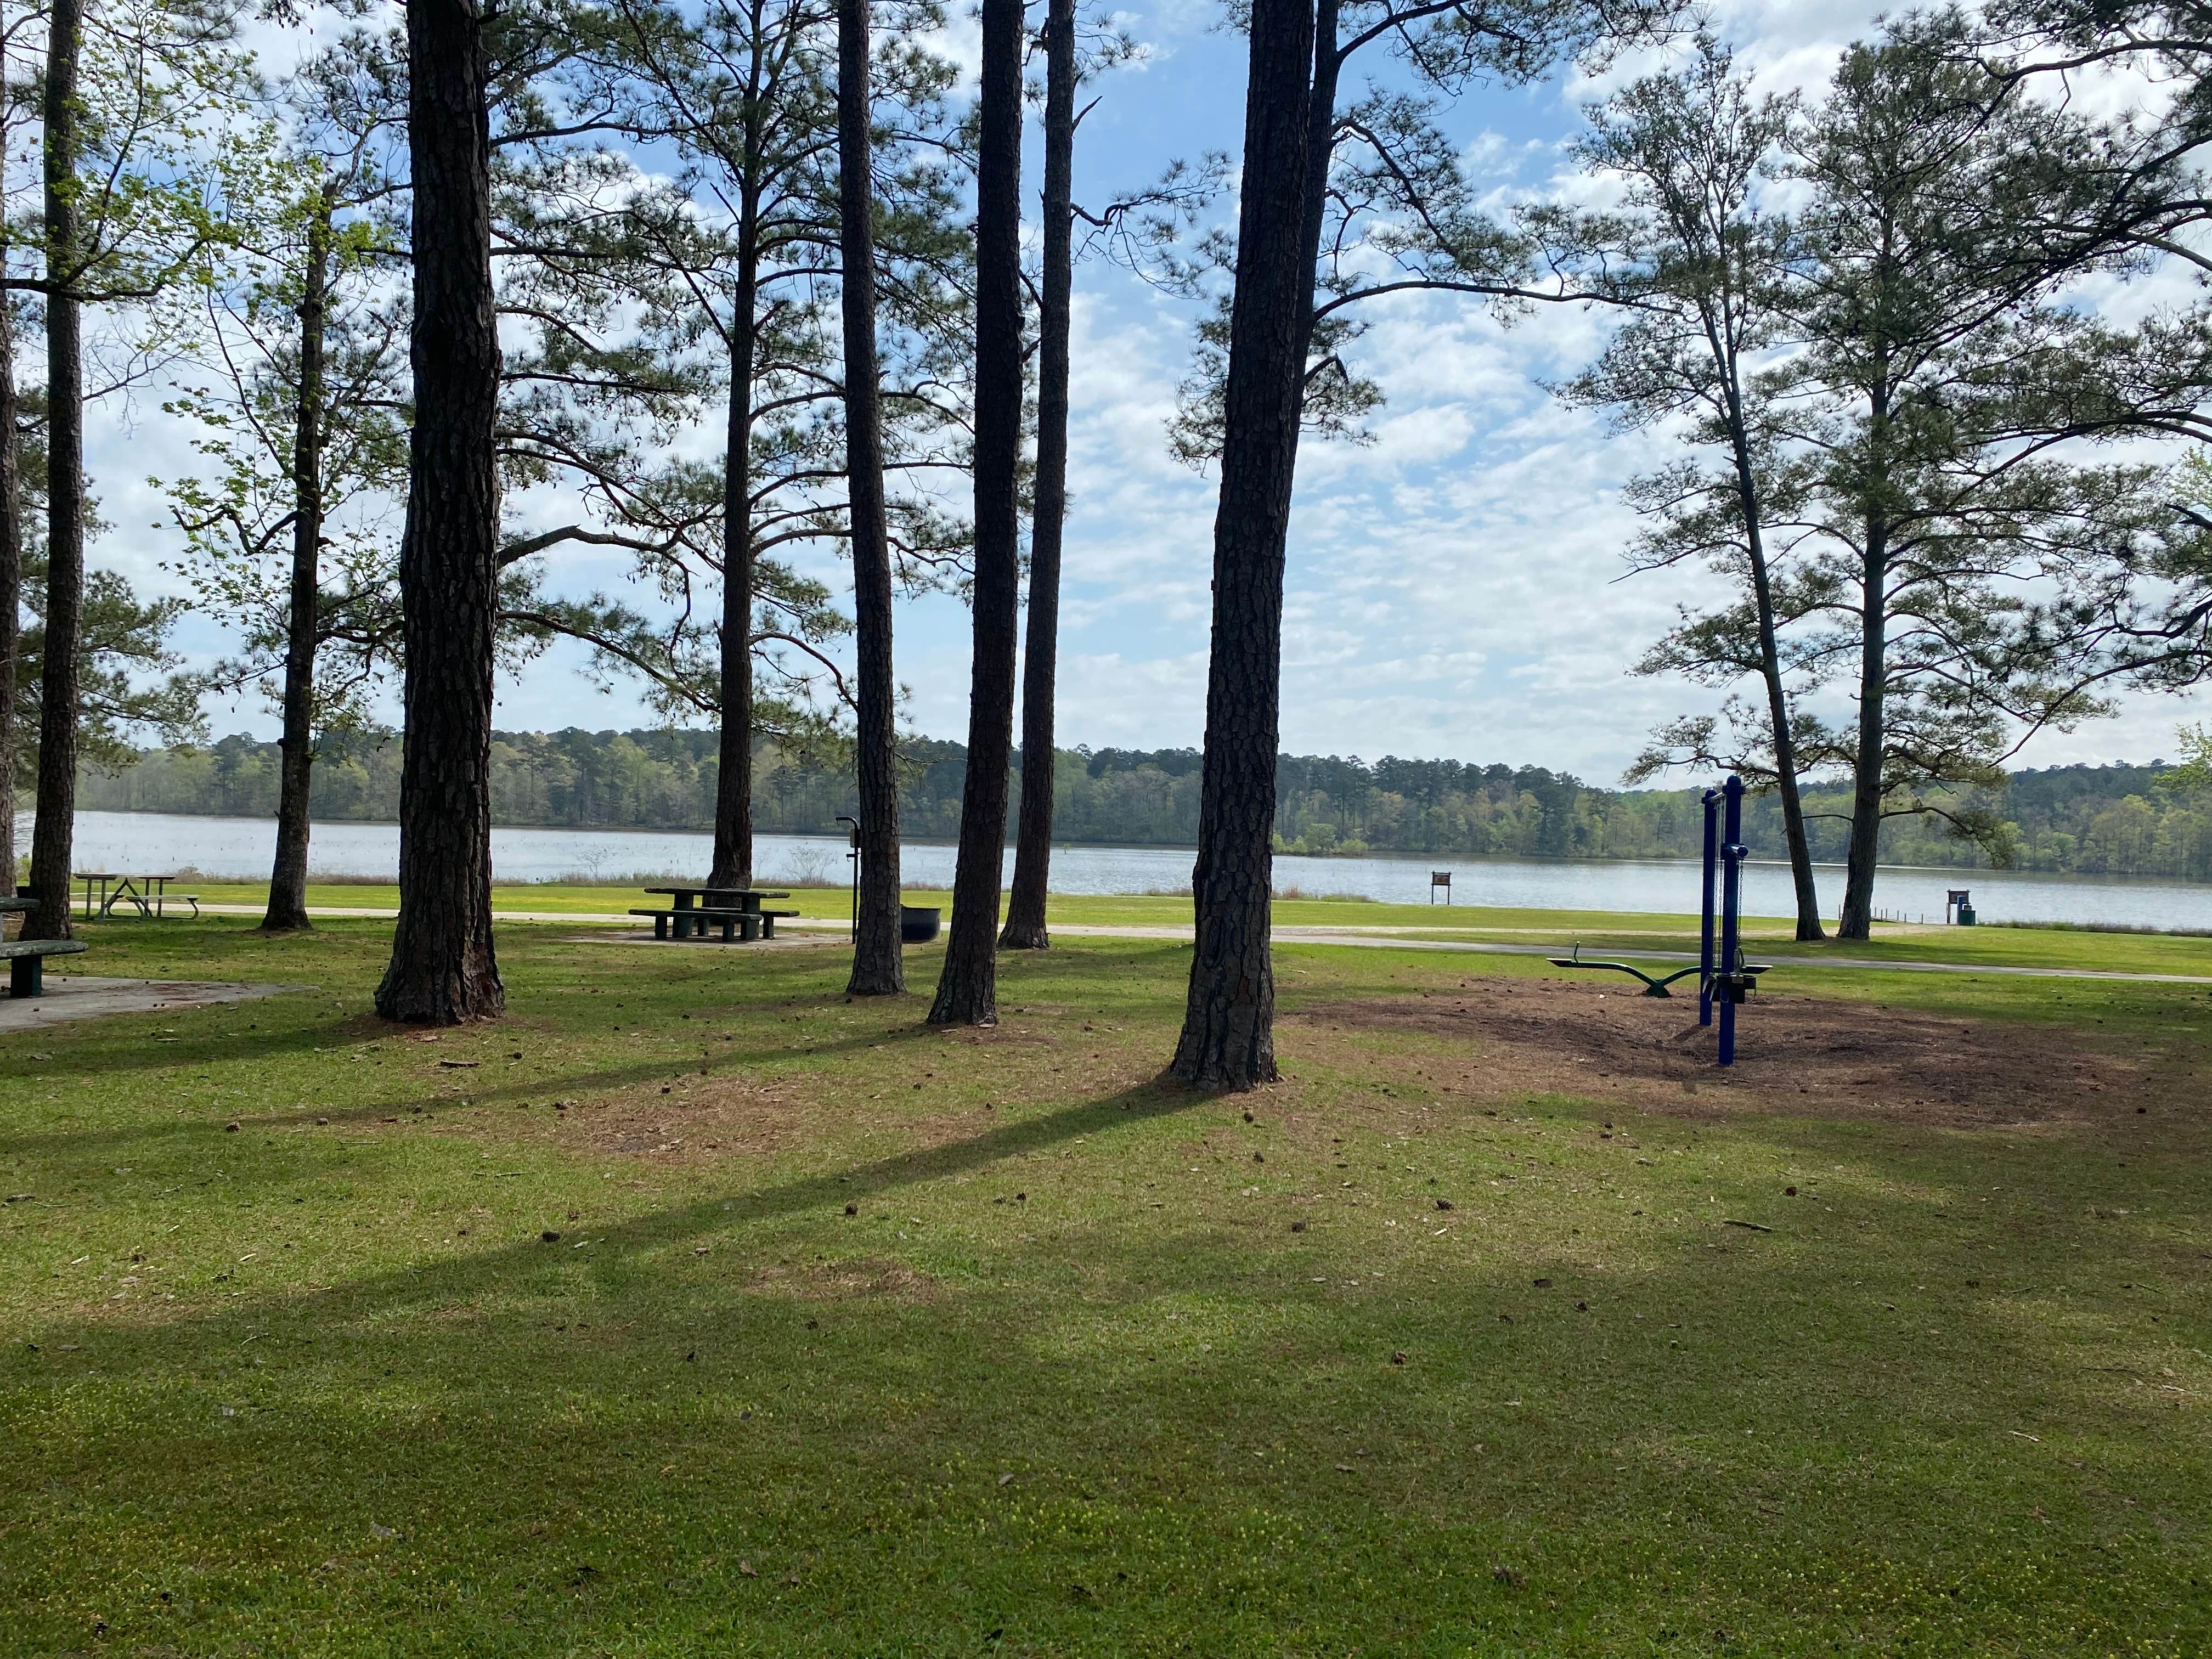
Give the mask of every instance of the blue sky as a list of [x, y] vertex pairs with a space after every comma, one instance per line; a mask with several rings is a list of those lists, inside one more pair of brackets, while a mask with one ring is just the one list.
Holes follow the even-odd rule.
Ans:
[[[1598, 416], [1562, 409], [1540, 384], [1569, 374], [1602, 343], [1605, 319], [1573, 309], [1549, 310], [1506, 328], [1465, 301], [1419, 295], [1377, 308], [1357, 362], [1387, 392], [1367, 447], [1309, 443], [1302, 454], [1291, 545], [1282, 706], [1285, 748], [1376, 758], [1386, 753], [1543, 765], [1610, 785], [1661, 719], [1711, 702], [1711, 693], [1627, 672], [1692, 591], [1678, 574], [1620, 580], [1635, 520], [1619, 501], [1621, 483], [1669, 454], [1664, 434], [1610, 435]], [[1194, 746], [1201, 740], [1213, 483], [1170, 459], [1163, 431], [1188, 356], [1193, 310], [1102, 261], [1079, 270], [1059, 723], [1064, 745]], [[1154, 178], [1170, 158], [1238, 147], [1243, 115], [1243, 41], [1220, 28], [1218, 6], [1189, 1], [1121, 15], [1150, 59], [1106, 80], [1079, 144], [1078, 197], [1096, 203]], [[1561, 171], [1560, 149], [1599, 86], [1565, 74], [1537, 87], [1478, 89], [1453, 111], [1452, 131], [1485, 182], [1502, 192], [1540, 187]], [[1717, 26], [1769, 84], [1812, 86], [1874, 14], [1871, 5], [1733, 5], [1716, 12]], [[967, 617], [957, 601], [939, 596], [903, 605], [897, 623], [897, 665], [921, 732], [957, 739], [967, 728]], [[563, 647], [501, 686], [500, 723], [528, 729], [646, 723], [634, 697], [601, 693]], [[2142, 759], [2170, 753], [2175, 722], [2212, 712], [2204, 699], [2137, 699], [2117, 719], [2038, 740], [2022, 763]], [[161, 514], [137, 483], [181, 447], [155, 420], [127, 429], [112, 411], [104, 416], [90, 458], [112, 523], [143, 526]], [[112, 534], [95, 555], [158, 589], [159, 532]], [[564, 587], [619, 584], [621, 566], [575, 552], [556, 572]], [[252, 702], [210, 709], [216, 731], [273, 729]], [[196, 656], [221, 649], [216, 629], [195, 620], [179, 636]], [[826, 557], [820, 572], [842, 591], [850, 583]], [[964, 25], [951, 44], [970, 54]]]

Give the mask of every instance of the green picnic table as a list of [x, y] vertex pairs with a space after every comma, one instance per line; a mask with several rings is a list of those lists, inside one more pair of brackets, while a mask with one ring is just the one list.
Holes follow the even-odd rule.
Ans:
[[[43, 995], [43, 963], [49, 957], [82, 953], [89, 947], [79, 940], [19, 940], [0, 943], [0, 958], [9, 963], [9, 996], [32, 999]], [[27, 897], [0, 897], [0, 915], [28, 913], [35, 908], [35, 901]]]
[[776, 919], [797, 916], [798, 911], [763, 910], [762, 901], [789, 897], [788, 892], [700, 885], [654, 887], [644, 890], [647, 895], [666, 896], [672, 902], [665, 908], [633, 908], [629, 914], [652, 918], [656, 939], [704, 939], [710, 927], [718, 931], [724, 943], [740, 937], [748, 941], [756, 938], [774, 939]]

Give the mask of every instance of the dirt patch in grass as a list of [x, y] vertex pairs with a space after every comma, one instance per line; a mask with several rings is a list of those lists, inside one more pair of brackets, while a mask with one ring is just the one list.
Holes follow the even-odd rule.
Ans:
[[2081, 1033], [2063, 1027], [1990, 1022], [1762, 991], [1739, 1015], [1737, 1063], [1725, 1071], [1715, 1066], [1716, 1029], [1698, 1027], [1695, 996], [1656, 999], [1577, 983], [1481, 978], [1462, 989], [1420, 997], [1337, 1001], [1302, 1008], [1285, 1023], [1301, 1033], [1420, 1033], [1469, 1045], [1456, 1088], [1484, 1097], [1564, 1092], [1680, 1115], [1712, 1115], [1746, 1109], [1866, 1118], [1950, 1127], [2087, 1122], [2173, 1109], [2183, 1093], [2156, 1086], [2157, 1055], [2124, 1056], [2087, 1046]]
[[997, 1121], [983, 1109], [955, 1113], [912, 1111], [921, 1099], [901, 1085], [874, 1087], [833, 1079], [840, 1091], [830, 1099], [787, 1084], [763, 1085], [728, 1078], [681, 1079], [665, 1089], [653, 1085], [600, 1101], [580, 1101], [564, 1115], [593, 1152], [672, 1163], [707, 1162], [737, 1156], [768, 1155], [818, 1140], [825, 1132], [855, 1127], [896, 1132], [902, 1139], [887, 1152], [933, 1146], [988, 1131]]
[[935, 1279], [899, 1261], [878, 1259], [793, 1265], [788, 1263], [759, 1268], [748, 1275], [744, 1288], [757, 1293], [781, 1295], [801, 1300], [826, 1301], [882, 1298], [912, 1304], [933, 1303], [942, 1293]]
[[816, 1132], [815, 1114], [796, 1090], [728, 1079], [690, 1079], [672, 1085], [664, 1092], [656, 1085], [599, 1102], [580, 1101], [566, 1113], [593, 1151], [684, 1162], [731, 1155], [773, 1153], [805, 1140]]

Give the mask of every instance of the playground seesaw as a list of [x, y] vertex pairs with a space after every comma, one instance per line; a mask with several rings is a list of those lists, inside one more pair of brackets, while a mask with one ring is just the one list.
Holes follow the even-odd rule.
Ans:
[[[1740, 776], [1730, 775], [1720, 788], [1704, 791], [1705, 823], [1699, 963], [1657, 978], [1629, 963], [1581, 959], [1578, 942], [1570, 958], [1549, 957], [1551, 964], [1565, 968], [1616, 970], [1642, 981], [1646, 996], [1669, 997], [1668, 984], [1696, 974], [1699, 980], [1699, 1026], [1713, 1024], [1715, 1006], [1720, 1007], [1717, 1063], [1724, 1067], [1735, 1063], [1735, 1009], [1757, 988], [1758, 978], [1770, 965], [1745, 963], [1739, 941], [1741, 866], [1749, 851], [1741, 842], [1741, 807], [1745, 787]], [[1720, 908], [1718, 951], [1715, 935], [1717, 885]]]
[[[1584, 960], [1580, 957], [1578, 944], [1571, 957], [1547, 957], [1551, 964], [1565, 968], [1607, 969], [1626, 973], [1640, 981], [1646, 987], [1642, 995], [1667, 998], [1673, 994], [1667, 988], [1677, 981], [1701, 975], [1703, 969], [1695, 964], [1662, 976], [1655, 976], [1629, 963], [1595, 959]], [[1755, 989], [1757, 975], [1768, 970], [1769, 964], [1740, 963], [1736, 976], [1746, 981], [1742, 988], [1747, 992]]]

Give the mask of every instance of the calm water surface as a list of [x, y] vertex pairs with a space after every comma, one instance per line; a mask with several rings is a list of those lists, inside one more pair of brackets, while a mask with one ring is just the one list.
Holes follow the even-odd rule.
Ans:
[[[1378, 856], [1326, 859], [1279, 855], [1274, 864], [1277, 888], [1419, 903], [1428, 899], [1431, 870], [1450, 868], [1458, 904], [1631, 912], [1692, 913], [1697, 907], [1697, 868], [1692, 862]], [[2127, 878], [1902, 867], [1882, 871], [1875, 902], [1884, 913], [1941, 920], [1947, 888], [1967, 887], [1984, 920], [2088, 922], [2172, 928], [2212, 928], [2212, 885]], [[210, 877], [265, 879], [274, 848], [274, 821], [132, 813], [84, 812], [76, 823], [77, 867], [129, 871], [193, 868]], [[569, 877], [612, 883], [646, 874], [702, 878], [710, 862], [711, 836], [691, 833], [500, 828], [492, 831], [495, 872], [501, 880], [540, 880]], [[1052, 888], [1070, 894], [1124, 894], [1188, 888], [1193, 856], [1188, 848], [1077, 847], [1054, 850]], [[318, 874], [393, 878], [397, 869], [398, 829], [391, 824], [331, 823], [314, 826], [311, 868]], [[845, 844], [835, 838], [763, 836], [757, 842], [760, 878], [771, 882], [846, 878]], [[1784, 916], [1794, 912], [1786, 865], [1755, 863], [1746, 871], [1747, 913]], [[944, 889], [951, 883], [955, 849], [949, 843], [908, 843], [902, 869], [907, 883]], [[1825, 908], [1832, 917], [1840, 902], [1844, 873], [1838, 865], [1818, 872]]]

